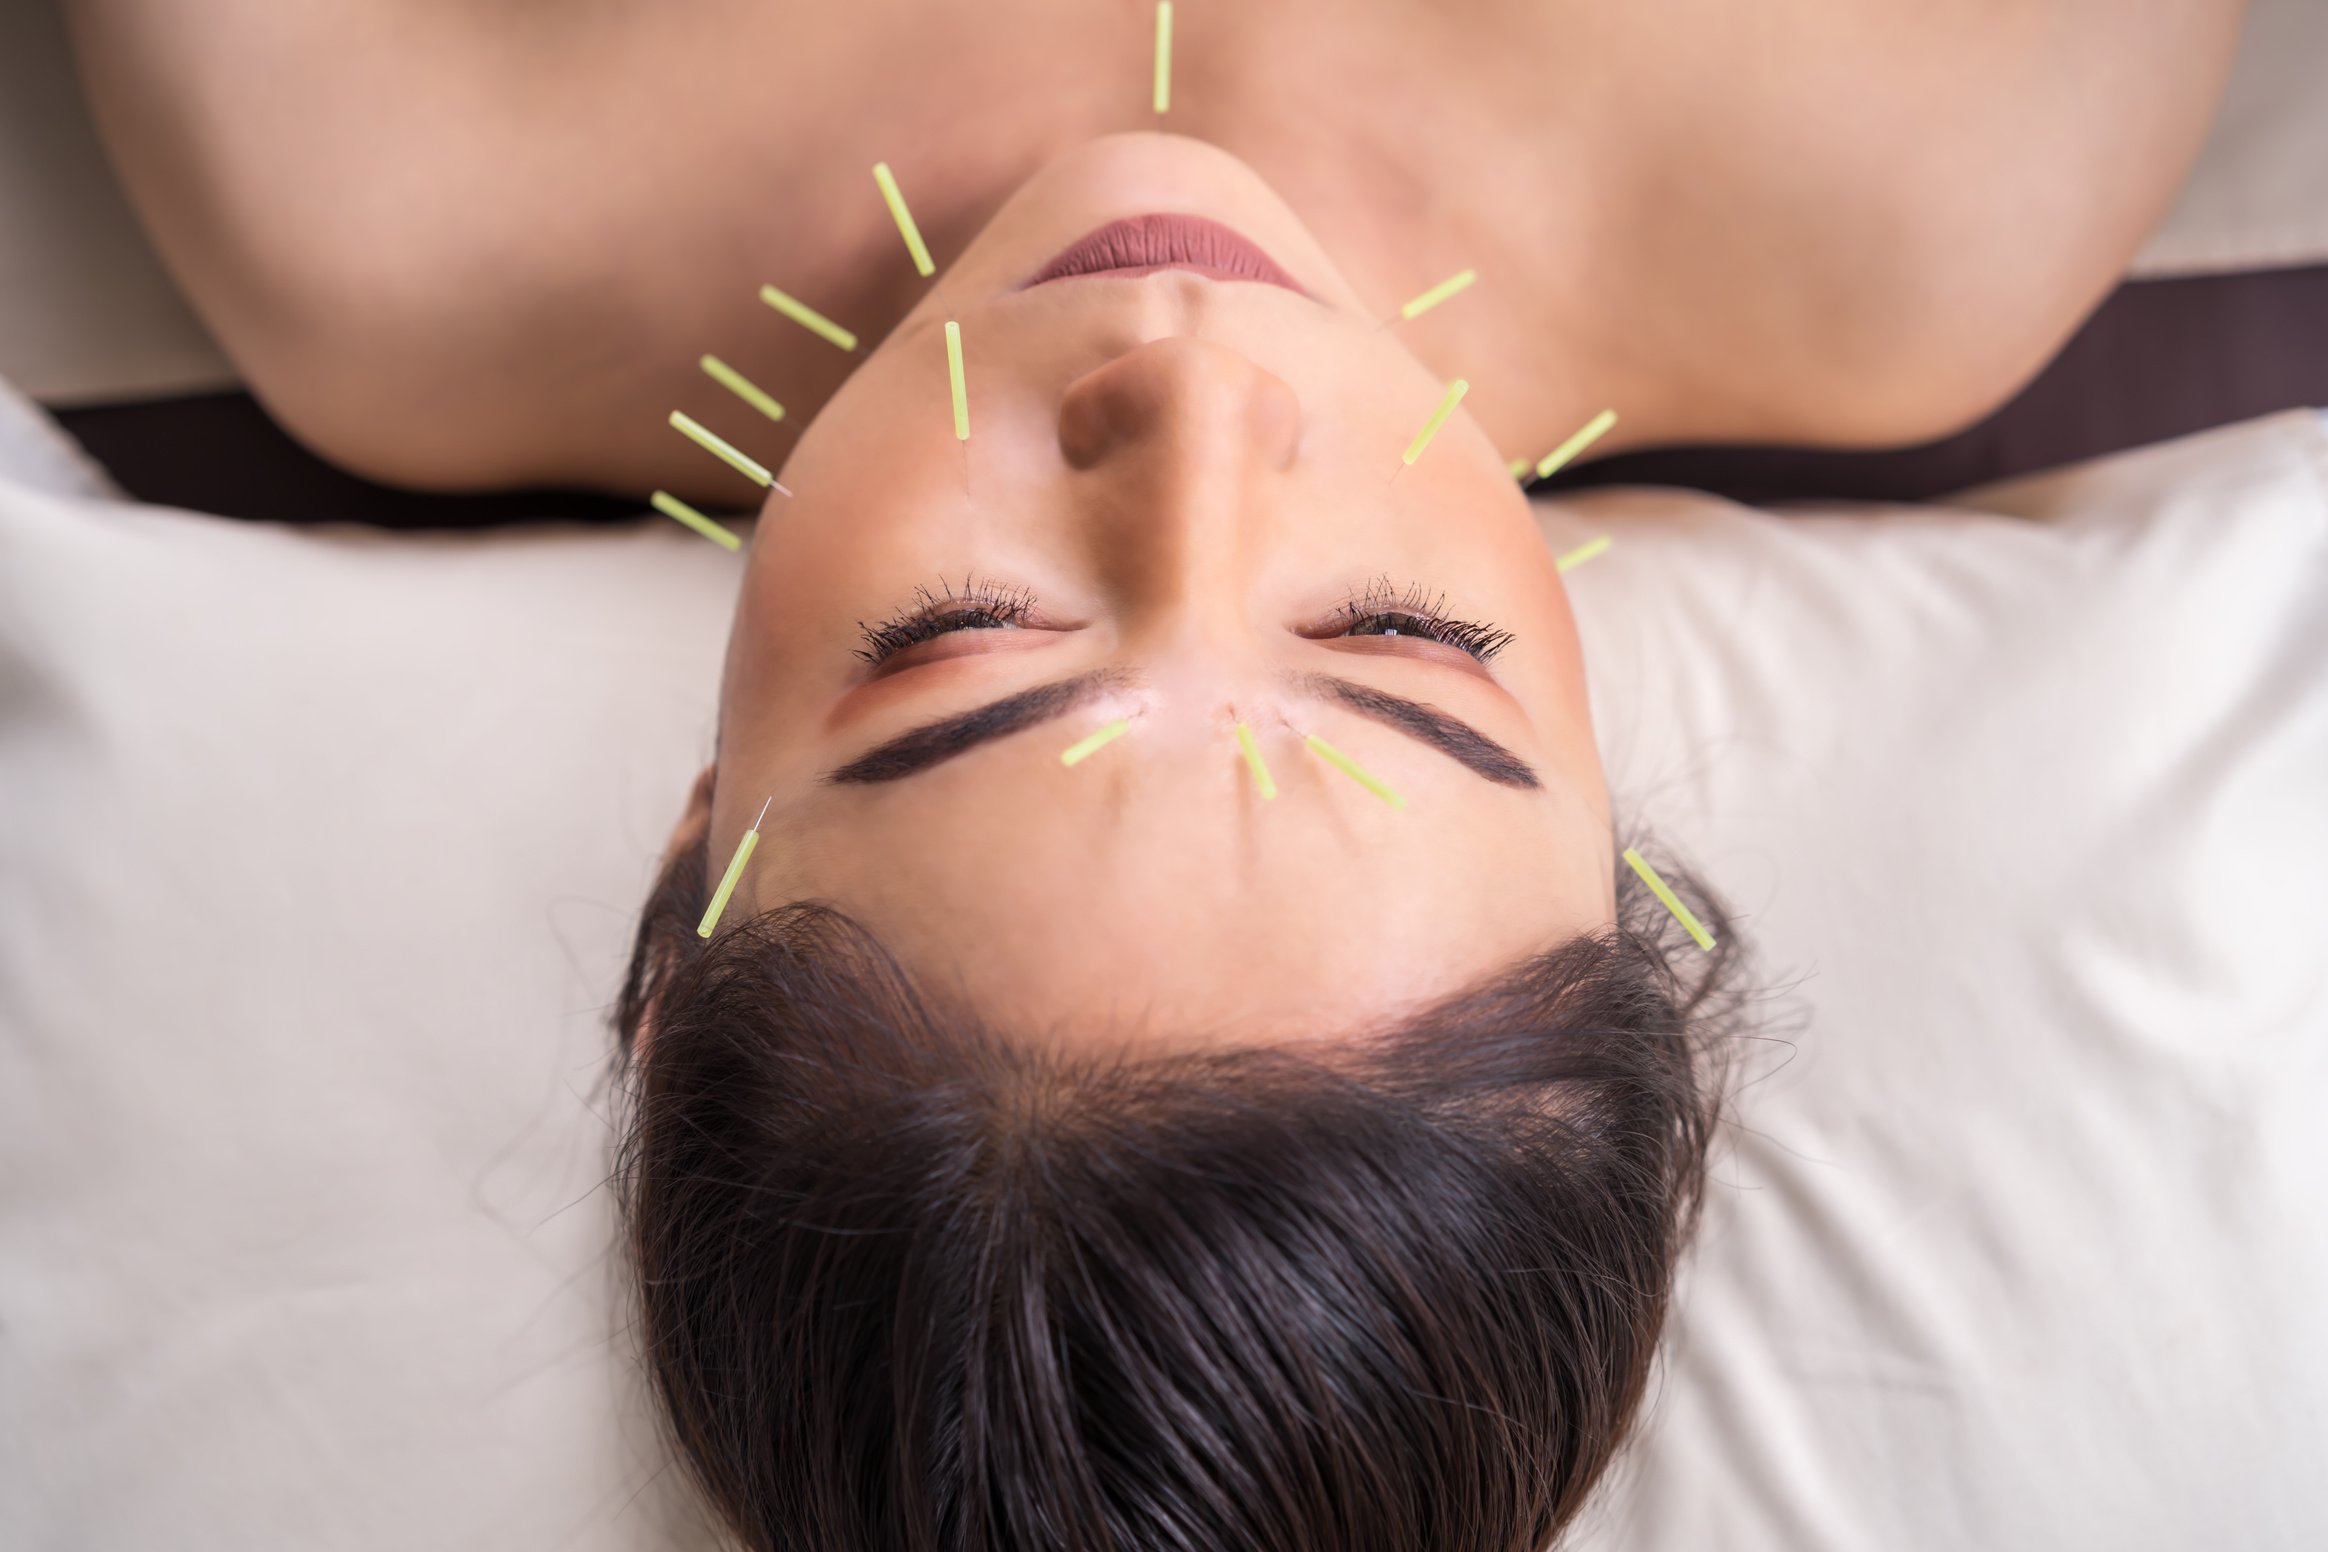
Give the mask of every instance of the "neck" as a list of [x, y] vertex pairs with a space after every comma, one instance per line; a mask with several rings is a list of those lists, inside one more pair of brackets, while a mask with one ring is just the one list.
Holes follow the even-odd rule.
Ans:
[[[934, 97], [878, 137], [900, 146], [900, 176], [940, 263], [967, 243], [1018, 185], [1052, 158], [1096, 136], [1137, 128], [1187, 135], [1226, 149], [1251, 164], [1303, 218], [1360, 295], [1438, 376], [1472, 383], [1466, 405], [1510, 458], [1539, 457], [1604, 408], [1617, 408], [1621, 421], [1596, 452], [1658, 439], [1667, 425], [1666, 403], [1608, 323], [1615, 277], [1594, 274], [1594, 224], [1602, 177], [1590, 152], [1590, 128], [1553, 118], [1517, 135], [1478, 97], [1470, 121], [1449, 123], [1446, 72], [1479, 73], [1476, 32], [1456, 47], [1461, 60], [1418, 64], [1411, 22], [1334, 24], [1274, 11], [1239, 20], [1235, 42], [1184, 52], [1176, 63], [1173, 111], [1160, 118], [1121, 91], [1126, 61], [1099, 73], [1111, 90], [1055, 93], [1038, 113], [964, 114], [956, 96]], [[864, 169], [825, 159], [816, 207], [854, 212], [848, 228], [823, 232], [817, 253], [803, 258], [885, 330], [908, 311], [929, 284], [914, 275]], [[1481, 277], [1469, 290], [1409, 322], [1398, 319], [1401, 304], [1466, 268]], [[1541, 90], [1498, 66], [1488, 86]], [[961, 93], [1009, 92], [1006, 83], [962, 81]]]
[[[1222, 59], [1220, 99], [1236, 109], [1190, 130], [1244, 158], [1288, 199], [1360, 292], [1389, 321], [1404, 303], [1465, 269], [1480, 277], [1471, 287], [1416, 319], [1391, 323], [1411, 350], [1441, 377], [1471, 382], [1465, 404], [1509, 457], [1538, 457], [1603, 408], [1616, 407], [1622, 420], [1598, 451], [1657, 438], [1667, 409], [1607, 323], [1620, 278], [1595, 272], [1604, 168], [1593, 152], [1589, 108], [1548, 111], [1541, 77], [1523, 50], [1500, 56], [1482, 48], [1478, 23], [1442, 30], [1405, 18], [1334, 22], [1274, 12]], [[1449, 94], [1448, 80], [1468, 82], [1465, 92]]]

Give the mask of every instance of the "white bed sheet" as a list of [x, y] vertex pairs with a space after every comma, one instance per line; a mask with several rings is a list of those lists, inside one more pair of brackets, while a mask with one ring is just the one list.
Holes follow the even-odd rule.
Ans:
[[[1605, 1549], [2302, 1549], [2328, 1544], [2327, 986], [2319, 887], [2328, 863], [2328, 432], [2299, 412], [1966, 498], [1959, 511], [1849, 511], [1780, 519], [1677, 493], [1610, 492], [1541, 509], [1555, 543], [1611, 530], [1617, 548], [1573, 575], [1606, 757], [1625, 809], [1731, 898], [1770, 975], [1769, 1019], [1790, 1044], [1756, 1046], [1644, 1437], [1579, 1544]], [[668, 524], [441, 539], [267, 528], [118, 503], [7, 403], [0, 413], [0, 1136], [0, 1547], [661, 1549], [702, 1540], [649, 1426], [614, 1306], [604, 1168], [602, 1011], [663, 832], [709, 742], [734, 559]]]

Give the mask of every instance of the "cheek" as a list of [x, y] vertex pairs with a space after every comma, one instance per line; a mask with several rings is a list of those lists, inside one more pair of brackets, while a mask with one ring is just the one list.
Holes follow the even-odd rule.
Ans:
[[1550, 566], [1544, 566], [1539, 581], [1530, 587], [1526, 605], [1533, 639], [1529, 646], [1533, 666], [1543, 674], [1557, 704], [1571, 709], [1575, 717], [1589, 728], [1583, 648], [1566, 590]]
[[827, 550], [798, 555], [782, 543], [757, 551], [739, 599], [730, 639], [722, 701], [723, 726], [731, 732], [761, 717], [805, 676], [805, 667], [824, 643], [819, 621], [799, 606], [802, 596], [812, 597], [839, 580], [838, 558]]
[[1512, 680], [1545, 744], [1546, 759], [1567, 776], [1573, 789], [1606, 824], [1609, 807], [1593, 724], [1582, 644], [1563, 580], [1531, 530], [1525, 550], [1516, 549], [1501, 559], [1514, 584], [1516, 640], [1506, 653]]
[[940, 515], [959, 515], [958, 478], [949, 498], [945, 472], [926, 472], [932, 458], [922, 444], [902, 444], [882, 464], [849, 466], [833, 459], [796, 457], [797, 498], [777, 500], [762, 519], [739, 598], [729, 661], [731, 703], [753, 704], [774, 689], [767, 676], [796, 677], [815, 666], [830, 670], [815, 677], [830, 679], [857, 645], [855, 624], [906, 602], [912, 586], [935, 579], [943, 552], [931, 546]]

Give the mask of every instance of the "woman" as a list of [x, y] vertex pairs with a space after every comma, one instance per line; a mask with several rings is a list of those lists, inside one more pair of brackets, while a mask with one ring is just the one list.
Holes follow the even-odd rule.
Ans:
[[[81, 0], [76, 19], [102, 118], [166, 254], [278, 414], [343, 463], [415, 484], [574, 480], [720, 499], [728, 475], [662, 427], [674, 404], [757, 449], [764, 429], [692, 368], [713, 348], [807, 418], [749, 553], [725, 672], [718, 753], [689, 802], [641, 929], [618, 1022], [637, 1075], [624, 1163], [647, 1355], [688, 1463], [736, 1534], [762, 1547], [1538, 1548], [1572, 1517], [1620, 1444], [1641, 1394], [1715, 1117], [1719, 960], [1674, 960], [1675, 931], [1620, 868], [1564, 589], [1505, 466], [1615, 405], [1618, 446], [1721, 438], [1869, 444], [1938, 434], [2008, 393], [2111, 280], [2191, 155], [2237, 24], [2233, 6], [1762, 7], [1180, 8], [1172, 136], [1103, 133], [1147, 120], [1144, 6], [613, 7], [587, 15], [211, 7]], [[764, 279], [882, 337], [860, 361], [757, 310]], [[893, 162], [945, 268], [916, 278], [865, 170]], [[708, 940], [697, 933], [720, 868], [756, 821], [768, 838]], [[1396, 303], [1466, 266], [1475, 292], [1393, 328]], [[1473, 393], [1410, 468], [1400, 455], [1458, 374]], [[964, 340], [971, 436], [956, 440], [942, 328]], [[1344, 777], [1312, 740], [1346, 752], [1403, 807]], [[1118, 722], [1123, 735], [1071, 767], [1061, 749]]]
[[[626, 1166], [650, 1350], [683, 1447], [752, 1545], [1366, 1547], [1540, 1544], [1584, 1496], [1639, 1395], [1712, 1116], [1712, 1081], [1651, 935], [1616, 933], [1610, 818], [1562, 586], [1502, 460], [1472, 424], [1450, 424], [1410, 470], [1399, 457], [1441, 392], [1248, 168], [1189, 140], [1097, 140], [1030, 179], [824, 410], [793, 456], [748, 567], [726, 673], [720, 745], [647, 916], [620, 1019], [643, 1070]], [[764, 802], [768, 837], [708, 947], [696, 936], [713, 878]], [[955, 318], [966, 343], [972, 437], [955, 440], [941, 327]], [[1405, 801], [1395, 810], [1309, 754], [1307, 733], [1354, 752]], [[1130, 731], [1070, 769], [1061, 749], [1119, 719]], [[1279, 796], [1266, 798], [1235, 737], [1243, 723]]]

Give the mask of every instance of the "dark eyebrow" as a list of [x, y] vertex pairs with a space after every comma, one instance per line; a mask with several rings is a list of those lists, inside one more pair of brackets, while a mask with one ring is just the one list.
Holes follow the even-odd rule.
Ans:
[[1453, 759], [1492, 783], [1522, 789], [1538, 789], [1542, 784], [1530, 764], [1455, 717], [1418, 702], [1326, 675], [1302, 674], [1299, 681], [1306, 691], [1335, 701], [1360, 714], [1402, 731]]
[[878, 746], [825, 776], [833, 784], [866, 784], [893, 781], [919, 773], [978, 747], [1058, 717], [1097, 694], [1127, 681], [1127, 676], [1118, 670], [1104, 669], [1030, 689], [909, 731]]

